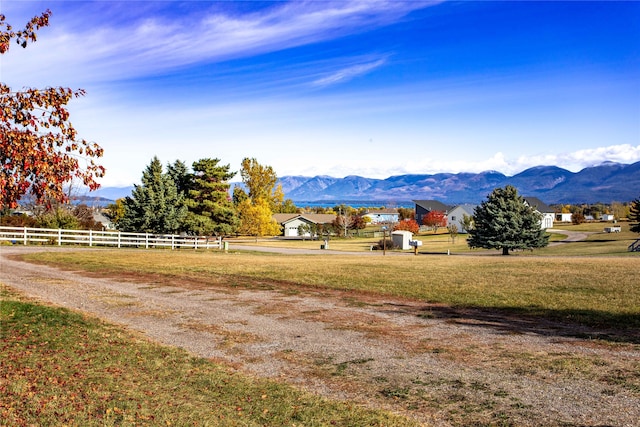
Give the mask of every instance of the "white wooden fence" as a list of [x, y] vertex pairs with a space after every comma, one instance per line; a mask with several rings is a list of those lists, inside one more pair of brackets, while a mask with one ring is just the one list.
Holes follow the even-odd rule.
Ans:
[[86, 245], [91, 247], [96, 246], [136, 247], [143, 248], [169, 248], [173, 249], [184, 248], [203, 249], [222, 248], [221, 238], [174, 235], [157, 235], [146, 233], [132, 233], [113, 231], [74, 230], [0, 226], [0, 241], [8, 241], [14, 244], [22, 244], [27, 245], [32, 243], [57, 245], [70, 244]]

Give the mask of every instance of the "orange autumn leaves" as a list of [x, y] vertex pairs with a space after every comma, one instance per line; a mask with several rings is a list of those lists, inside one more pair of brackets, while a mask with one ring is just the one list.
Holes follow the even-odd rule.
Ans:
[[[5, 83], [0, 83], [0, 208], [15, 208], [21, 197], [30, 192], [34, 196], [36, 202], [49, 205], [53, 202], [66, 202], [68, 197], [63, 188], [66, 183], [77, 178], [92, 191], [100, 187], [95, 179], [104, 176], [105, 171], [103, 167], [95, 163], [94, 159], [103, 156], [103, 150], [98, 144], [77, 138], [77, 132], [69, 120], [70, 116], [66, 106], [72, 99], [85, 95], [84, 91], [64, 88], [28, 89], [15, 93]], [[19, 46], [26, 47], [27, 43], [36, 41], [36, 30], [48, 25], [51, 12], [47, 10], [41, 16], [33, 18], [23, 30], [15, 32], [5, 21], [4, 15], [0, 15], [0, 53], [4, 55], [9, 49], [11, 40], [15, 39]]]

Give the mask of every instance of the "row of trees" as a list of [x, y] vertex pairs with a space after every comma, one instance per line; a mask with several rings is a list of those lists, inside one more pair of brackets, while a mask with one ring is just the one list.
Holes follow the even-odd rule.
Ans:
[[205, 158], [194, 162], [190, 170], [184, 162], [179, 160], [167, 165], [166, 171], [158, 157], [154, 157], [142, 173], [141, 184], [134, 186], [131, 196], [117, 200], [115, 204], [109, 206], [109, 216], [118, 229], [125, 231], [165, 234], [185, 233], [191, 235], [227, 235], [237, 233], [254, 236], [279, 234], [279, 226], [273, 219], [273, 212], [297, 212], [292, 200], [285, 200], [282, 188], [276, 185], [277, 177], [272, 167], [260, 165], [254, 158], [244, 158], [240, 172], [245, 188], [235, 187], [230, 198], [230, 181], [237, 173], [230, 170], [230, 165], [221, 165], [219, 159]]

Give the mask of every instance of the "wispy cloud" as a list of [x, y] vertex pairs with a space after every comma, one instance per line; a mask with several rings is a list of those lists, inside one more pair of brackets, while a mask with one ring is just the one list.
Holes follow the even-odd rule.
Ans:
[[[395, 22], [414, 10], [426, 7], [434, 3], [419, 1], [403, 2], [395, 1], [354, 0], [350, 1], [311, 1], [275, 2], [257, 11], [245, 12], [224, 8], [225, 3], [203, 4], [197, 3], [192, 12], [179, 14], [171, 13], [171, 8], [180, 6], [171, 2], [155, 2], [156, 12], [151, 14], [146, 3], [132, 2], [110, 2], [109, 14], [105, 16], [100, 9], [84, 9], [61, 4], [59, 13], [51, 6], [54, 11], [49, 32], [23, 53], [21, 49], [13, 49], [7, 57], [3, 72], [3, 81], [18, 81], [27, 77], [39, 83], [45, 73], [50, 82], [71, 74], [76, 82], [95, 81], [130, 78], [159, 74], [186, 66], [251, 56], [333, 39]], [[112, 20], [108, 17], [122, 12], [125, 7], [129, 14], [126, 20]], [[33, 14], [41, 12], [35, 4]]]
[[356, 77], [370, 72], [380, 67], [386, 63], [386, 59], [380, 59], [375, 61], [350, 66], [339, 70], [331, 74], [316, 80], [313, 83], [314, 86], [324, 87], [345, 82], [350, 80]]

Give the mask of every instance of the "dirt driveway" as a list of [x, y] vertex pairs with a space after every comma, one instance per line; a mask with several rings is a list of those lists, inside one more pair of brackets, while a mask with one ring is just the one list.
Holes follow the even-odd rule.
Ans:
[[457, 425], [588, 426], [637, 426], [640, 413], [640, 345], [585, 339], [593, 331], [577, 330], [569, 325], [506, 316], [500, 313], [478, 310], [461, 310], [426, 303], [330, 291], [314, 292], [275, 287], [271, 290], [203, 287], [192, 283], [159, 283], [156, 279], [130, 281], [125, 277], [88, 277], [81, 274], [17, 261], [12, 257], [31, 250], [57, 250], [56, 248], [0, 247], [0, 282], [25, 294], [61, 306], [82, 311], [147, 335], [152, 340], [186, 349], [196, 355], [224, 363], [248, 374], [273, 378], [325, 396], [393, 410], [434, 426]]

